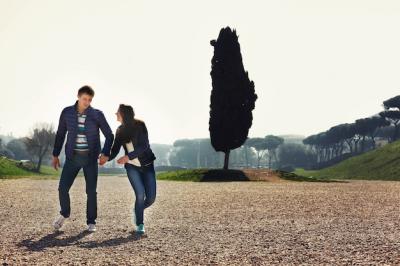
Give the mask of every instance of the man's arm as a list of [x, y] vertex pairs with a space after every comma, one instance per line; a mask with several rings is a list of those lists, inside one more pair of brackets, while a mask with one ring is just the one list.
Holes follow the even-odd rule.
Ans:
[[134, 149], [133, 151], [128, 153], [128, 156], [130, 160], [135, 159], [135, 158], [149, 147], [148, 132], [145, 124], [143, 122], [143, 128], [140, 129], [139, 132], [137, 140], [137, 142], [134, 147]]
[[120, 150], [121, 146], [121, 143], [117, 134], [116, 134], [113, 145], [112, 144], [111, 152], [110, 157], [109, 155], [108, 161], [110, 161], [114, 159], [118, 154]]
[[102, 111], [99, 110], [98, 116], [99, 120], [98, 119], [100, 129], [105, 137], [105, 142], [102, 150], [101, 153], [106, 156], [110, 156], [110, 152], [112, 144], [113, 144], [114, 136], [114, 135], [108, 123], [107, 122], [105, 117]]
[[65, 138], [67, 130], [67, 127], [65, 117], [65, 108], [61, 113], [59, 120], [58, 128], [56, 134], [54, 146], [53, 151], [52, 153], [54, 157], [58, 157], [61, 151]]

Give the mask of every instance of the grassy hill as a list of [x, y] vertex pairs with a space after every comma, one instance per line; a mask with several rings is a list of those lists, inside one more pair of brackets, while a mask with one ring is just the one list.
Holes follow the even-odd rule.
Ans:
[[299, 175], [325, 179], [354, 179], [377, 180], [400, 180], [400, 140], [386, 145], [382, 147], [355, 157], [350, 158], [336, 165], [319, 170], [311, 171], [307, 171], [302, 169], [298, 169], [294, 172]]
[[19, 162], [8, 158], [6, 157], [0, 157], [0, 179], [12, 178], [25, 177], [30, 177], [39, 176], [42, 178], [57, 176], [59, 173], [49, 166], [42, 165], [40, 173], [30, 171], [19, 166]]

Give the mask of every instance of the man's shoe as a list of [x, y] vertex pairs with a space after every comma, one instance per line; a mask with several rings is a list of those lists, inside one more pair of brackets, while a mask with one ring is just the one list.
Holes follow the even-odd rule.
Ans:
[[144, 234], [145, 232], [144, 224], [139, 224], [137, 227], [136, 232], [140, 234]]
[[88, 224], [88, 231], [90, 232], [94, 232], [98, 229], [96, 229], [96, 225], [94, 224]]
[[62, 227], [64, 223], [67, 218], [63, 217], [65, 216], [59, 215], [55, 220], [53, 223], [54, 228], [55, 230], [59, 230]]

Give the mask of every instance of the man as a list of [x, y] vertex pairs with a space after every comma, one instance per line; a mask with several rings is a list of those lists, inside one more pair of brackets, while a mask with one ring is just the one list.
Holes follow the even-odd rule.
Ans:
[[[60, 166], [60, 162], [58, 157], [61, 151], [67, 131], [67, 139], [65, 147], [66, 160], [60, 177], [59, 186], [60, 216], [56, 218], [53, 225], [56, 230], [59, 230], [70, 215], [70, 202], [69, 191], [80, 169], [83, 168], [86, 186], [87, 202], [87, 220], [88, 230], [92, 232], [96, 231], [97, 205], [97, 194], [96, 190], [97, 186], [98, 170], [97, 158], [101, 166], [106, 163], [110, 155], [110, 151], [114, 138], [112, 131], [104, 116], [103, 112], [90, 106], [94, 93], [93, 89], [88, 86], [84, 86], [78, 90], [78, 99], [74, 105], [64, 108], [60, 116], [53, 152], [52, 166], [57, 170]], [[101, 151], [99, 128], [105, 137], [105, 144]]]

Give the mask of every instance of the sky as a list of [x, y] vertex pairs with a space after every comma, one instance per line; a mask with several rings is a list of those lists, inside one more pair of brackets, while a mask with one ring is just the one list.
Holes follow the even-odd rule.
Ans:
[[335, 125], [374, 115], [383, 109], [382, 101], [400, 94], [400, 1], [341, 0], [267, 1], [210, 1], [174, 1], [139, 1], [15, 0], [0, 0], [0, 135], [12, 134], [16, 137], [26, 136], [36, 123], [51, 123], [57, 128], [60, 112], [66, 106], [74, 104], [78, 89], [85, 84], [92, 86], [96, 94], [91, 105], [103, 111], [112, 129], [118, 126], [115, 113], [120, 103], [133, 105], [137, 118], [144, 120], [148, 128], [150, 142], [171, 144], [178, 138], [209, 138], [208, 126], [211, 85], [211, 60], [214, 51], [209, 40], [216, 39], [221, 28], [228, 26], [237, 30], [245, 68], [254, 82], [258, 97], [253, 115], [253, 123], [248, 137], [262, 137], [270, 134], [279, 135], [293, 134], [306, 136], [324, 131]]

